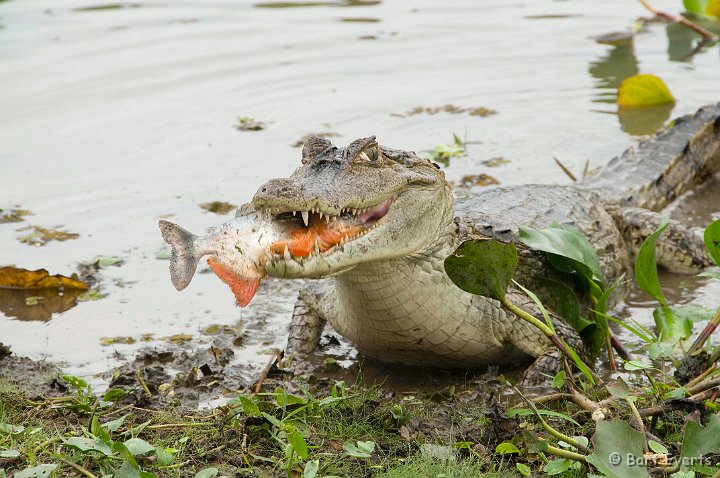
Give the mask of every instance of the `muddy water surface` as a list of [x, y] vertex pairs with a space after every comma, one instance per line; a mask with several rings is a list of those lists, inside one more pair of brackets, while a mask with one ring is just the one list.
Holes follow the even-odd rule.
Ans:
[[[286, 175], [299, 163], [300, 150], [293, 145], [308, 132], [335, 132], [338, 144], [375, 133], [384, 145], [420, 151], [451, 141], [453, 132], [468, 139], [468, 157], [452, 159], [445, 171], [454, 182], [469, 174], [487, 173], [503, 184], [569, 182], [551, 160], [554, 155], [578, 173], [589, 158], [591, 167], [599, 167], [670, 116], [691, 112], [701, 105], [719, 100], [720, 54], [717, 46], [692, 54], [698, 39], [680, 28], [653, 22], [628, 45], [601, 45], [588, 37], [629, 28], [646, 11], [628, 0], [503, 2], [353, 1], [258, 3], [223, 0], [115, 3], [99, 0], [11, 0], [0, 3], [0, 209], [19, 207], [33, 212], [24, 222], [0, 224], [0, 264], [67, 274], [98, 256], [120, 256], [124, 263], [99, 271], [104, 299], [81, 303], [46, 320], [21, 320], [5, 299], [0, 304], [0, 338], [18, 354], [64, 362], [69, 371], [96, 379], [144, 346], [164, 344], [171, 334], [191, 335], [190, 347], [205, 346], [215, 340], [213, 325], [230, 325], [236, 362], [251, 374], [268, 361], [268, 349], [284, 345], [286, 326], [299, 283], [268, 281], [248, 309], [238, 310], [228, 289], [213, 274], [198, 274], [188, 289], [178, 294], [170, 284], [166, 262], [155, 257], [163, 247], [156, 220], [169, 217], [197, 233], [228, 218], [202, 210], [198, 204], [217, 199], [240, 205], [268, 177]], [[640, 72], [660, 75], [680, 102], [673, 108], [640, 118], [619, 118], [613, 104], [616, 87], [624, 77]], [[684, 285], [674, 299], [717, 305], [720, 287], [696, 278], [669, 278]], [[27, 225], [58, 227], [80, 235], [77, 239], [34, 247], [17, 241]], [[702, 226], [720, 212], [716, 193], [675, 212]], [[498, 114], [488, 116], [443, 112], [406, 115], [417, 107], [437, 108], [449, 104], [465, 109], [485, 106]], [[648, 321], [651, 304], [638, 294], [629, 310]], [[265, 124], [261, 131], [238, 131], [238, 117], [250, 117]], [[103, 338], [131, 337], [136, 343], [103, 345]], [[656, 1], [657, 6], [676, 12], [682, 2]], [[483, 162], [500, 157], [509, 160], [493, 168]]]

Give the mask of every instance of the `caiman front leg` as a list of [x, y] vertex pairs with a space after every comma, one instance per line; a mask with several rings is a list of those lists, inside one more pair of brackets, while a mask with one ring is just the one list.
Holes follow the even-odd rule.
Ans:
[[[677, 221], [671, 220], [664, 232], [660, 235], [656, 244], [656, 258], [658, 265], [671, 272], [682, 273], [696, 273], [711, 265], [710, 259], [706, 251], [700, 232], [695, 228], [689, 228]], [[647, 209], [624, 207], [611, 212], [627, 243], [635, 255], [646, 237], [650, 236], [657, 228], [665, 216]]]
[[300, 292], [293, 313], [289, 329], [286, 354], [293, 355], [302, 355], [312, 352], [317, 346], [326, 323], [327, 309], [332, 302], [334, 291], [330, 279], [308, 283]]
[[[532, 387], [546, 384], [561, 370], [562, 362], [562, 354], [544, 333], [539, 329], [506, 309], [508, 327], [505, 332], [507, 340], [520, 350], [536, 359], [524, 372], [520, 382], [523, 387]], [[582, 357], [585, 355], [582, 340], [572, 327], [551, 312], [551, 318], [557, 335], [563, 340]], [[541, 312], [530, 298], [525, 294], [517, 290], [509, 289], [506, 295], [510, 302], [544, 322], [545, 320]]]

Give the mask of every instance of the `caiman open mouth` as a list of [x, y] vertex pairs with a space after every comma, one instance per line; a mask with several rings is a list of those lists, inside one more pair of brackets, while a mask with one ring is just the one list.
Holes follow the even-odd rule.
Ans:
[[376, 228], [389, 211], [398, 195], [393, 195], [376, 206], [368, 207], [343, 207], [334, 214], [330, 208], [314, 207], [306, 210], [296, 209], [292, 206], [285, 206], [266, 208], [261, 210], [270, 215], [272, 220], [282, 223], [288, 234], [288, 239], [274, 242], [270, 248], [273, 255], [272, 259], [304, 259], [317, 254], [326, 255], [342, 250], [347, 242], [356, 240]]

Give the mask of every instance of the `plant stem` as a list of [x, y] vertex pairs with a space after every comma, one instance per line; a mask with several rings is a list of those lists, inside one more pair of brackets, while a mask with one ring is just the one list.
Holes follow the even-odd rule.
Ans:
[[72, 467], [82, 474], [88, 477], [89, 478], [98, 478], [97, 476], [85, 468], [71, 461], [61, 457], [58, 457], [59, 460], [68, 465]]
[[212, 426], [212, 423], [194, 422], [189, 422], [185, 423], [175, 423], [165, 424], [149, 425], [145, 428], [150, 429], [159, 429], [179, 427], [193, 427]]
[[142, 376], [142, 369], [138, 369], [135, 374], [138, 381], [142, 387], [145, 392], [150, 396], [152, 396], [152, 394], [147, 385], [143, 377]]
[[682, 25], [693, 30], [708, 40], [717, 40], [718, 36], [693, 22], [684, 17], [672, 15], [666, 12], [660, 11], [656, 9], [645, 0], [639, 0], [642, 5], [659, 18], [668, 21]]
[[716, 311], [711, 320], [697, 338], [688, 350], [685, 356], [690, 356], [699, 349], [702, 348], [705, 343], [710, 337], [711, 335], [720, 324], [720, 306]]
[[549, 445], [547, 445], [546, 451], [549, 453], [562, 458], [565, 458], [584, 463], [587, 463], [586, 456], [581, 454]]
[[648, 453], [648, 446], [647, 439], [645, 435], [645, 427], [639, 412], [633, 401], [629, 398], [625, 399], [629, 406], [638, 425], [638, 428], [643, 437], [643, 441], [644, 451]]
[[[502, 304], [519, 317], [540, 329], [553, 343], [560, 351], [561, 353], [571, 361], [575, 361], [567, 346], [544, 322], [529, 314], [510, 302], [504, 294], [500, 299]], [[590, 374], [597, 384], [603, 383], [602, 379], [590, 368], [586, 366]]]

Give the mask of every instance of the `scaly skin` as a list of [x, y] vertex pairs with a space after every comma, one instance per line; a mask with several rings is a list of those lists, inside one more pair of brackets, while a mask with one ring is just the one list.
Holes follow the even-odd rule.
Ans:
[[[557, 276], [542, 255], [518, 242], [518, 224], [542, 229], [554, 222], [571, 223], [587, 236], [598, 252], [606, 283], [629, 271], [635, 249], [660, 221], [659, 209], [720, 170], [720, 105], [714, 105], [677, 121], [676, 126], [616, 158], [596, 177], [572, 186], [534, 185], [461, 189], [454, 196], [440, 169], [412, 153], [379, 147], [372, 138], [359, 139], [346, 148], [336, 148], [324, 139], [311, 138], [303, 150], [303, 165], [288, 178], [270, 180], [258, 190], [252, 202], [256, 210], [273, 215], [291, 211], [314, 211], [334, 217], [345, 209], [375, 207], [393, 200], [388, 213], [372, 224], [372, 230], [328, 252], [304, 258], [271, 257], [267, 265], [268, 275], [286, 278], [324, 278], [302, 291], [293, 315], [288, 342], [289, 352], [309, 352], [315, 347], [326, 322], [355, 345], [360, 352], [381, 361], [430, 366], [472, 368], [491, 364], [512, 365], [534, 357], [536, 365], [526, 377], [530, 383], [538, 380], [538, 372], [557, 368], [557, 351], [541, 332], [490, 298], [468, 294], [457, 288], [444, 272], [443, 260], [464, 240], [485, 236], [516, 243], [521, 254], [516, 280], [542, 293], [540, 278]], [[695, 271], [709, 264], [700, 240], [693, 232], [674, 222], [658, 247], [658, 263], [672, 270]], [[525, 295], [510, 288], [508, 298], [523, 309], [539, 317], [539, 312]], [[556, 321], [561, 334], [579, 348], [578, 339], [568, 327]]]

